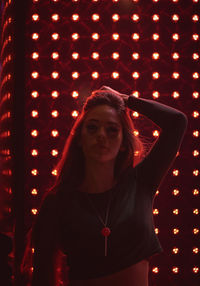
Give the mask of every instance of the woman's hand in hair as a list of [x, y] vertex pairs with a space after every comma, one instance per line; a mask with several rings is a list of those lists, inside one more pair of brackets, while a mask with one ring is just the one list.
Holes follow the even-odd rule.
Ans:
[[129, 95], [123, 94], [107, 86], [103, 86], [98, 90], [107, 91], [111, 91], [109, 92], [114, 93], [120, 96], [124, 100], [125, 106], [129, 97]]

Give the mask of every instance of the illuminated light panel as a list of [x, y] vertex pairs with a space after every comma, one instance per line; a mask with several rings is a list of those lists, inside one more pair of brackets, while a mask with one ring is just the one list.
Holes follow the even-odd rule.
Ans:
[[35, 188], [34, 187], [31, 191], [31, 194], [34, 196], [36, 196], [38, 193], [37, 189]]
[[79, 74], [80, 76], [79, 72], [75, 71], [76, 72], [72, 72], [72, 78], [75, 79], [79, 78]]
[[199, 170], [193, 170], [193, 174], [194, 176], [198, 176], [199, 174]]
[[197, 14], [192, 16], [192, 20], [195, 22], [199, 21], [199, 16]]
[[71, 18], [72, 20], [72, 21], [76, 22], [79, 21], [80, 18], [78, 14], [73, 14]]
[[58, 156], [58, 150], [56, 149], [54, 149], [51, 151], [51, 155], [55, 157]]
[[199, 58], [199, 54], [197, 53], [193, 53], [192, 57], [194, 60], [198, 60]]
[[195, 79], [199, 79], [199, 73], [198, 72], [194, 72], [192, 76], [194, 80]]
[[112, 17], [113, 22], [115, 22], [119, 21], [120, 17], [118, 14], [113, 14]]
[[152, 36], [152, 39], [155, 41], [159, 40], [160, 37], [158, 33], [154, 33]]
[[72, 55], [72, 59], [76, 60], [80, 58], [80, 56], [78, 52], [73, 52]]
[[197, 208], [193, 210], [193, 214], [196, 215], [200, 214], [199, 213], [199, 208], [198, 210]]
[[199, 150], [194, 150], [192, 154], [193, 154], [194, 158], [195, 157], [199, 156]]
[[93, 79], [98, 79], [99, 77], [99, 73], [96, 71], [94, 71], [94, 73], [93, 71], [91, 75]]
[[73, 91], [71, 94], [71, 95], [73, 98], [77, 98], [79, 95], [78, 91]]
[[57, 169], [53, 169], [55, 170], [52, 170], [51, 174], [54, 176], [57, 176]]
[[134, 130], [133, 134], [135, 135], [133, 136], [137, 136], [135, 137], [139, 136], [139, 131], [138, 130]]
[[174, 60], [178, 60], [180, 57], [179, 53], [175, 52], [173, 54], [172, 52], [172, 57]]
[[138, 79], [140, 77], [140, 73], [135, 71], [135, 72], [132, 73], [132, 77], [135, 79]]
[[39, 173], [37, 169], [33, 169], [32, 171], [31, 169], [31, 173], [33, 176], [37, 176]]
[[179, 209], [174, 209], [173, 212], [174, 215], [178, 215], [180, 213]]
[[59, 134], [58, 130], [55, 130], [55, 129], [51, 131], [51, 136], [54, 137], [58, 137], [59, 135]]
[[140, 94], [139, 91], [134, 91], [133, 90], [132, 95], [138, 98]]
[[174, 228], [172, 231], [174, 235], [180, 234], [179, 233], [179, 229], [178, 228]]
[[179, 272], [179, 268], [175, 266], [172, 268], [172, 272], [175, 274], [178, 274]]
[[154, 230], [157, 235], [159, 234], [159, 230], [160, 229], [156, 228]]
[[176, 91], [175, 90], [172, 94], [172, 97], [175, 98], [175, 99], [180, 97], [180, 93]]
[[153, 215], [158, 215], [159, 214], [159, 210], [158, 209], [154, 209], [153, 211]]
[[159, 21], [160, 18], [158, 14], [154, 14], [153, 16], [152, 14], [152, 20], [156, 22]]
[[37, 110], [33, 110], [31, 113], [31, 116], [34, 118], [38, 118], [39, 113], [38, 112]]
[[54, 70], [51, 74], [51, 78], [54, 79], [55, 79], [59, 78], [60, 74], [59, 76], [59, 72], [55, 71]]
[[58, 98], [59, 96], [59, 92], [55, 90], [51, 92], [51, 94], [52, 98]]
[[72, 111], [71, 115], [73, 118], [77, 118], [79, 114], [77, 110], [73, 110], [75, 111]]
[[52, 21], [56, 22], [56, 20], [57, 22], [60, 18], [58, 14], [53, 14], [51, 17]]
[[194, 118], [198, 118], [199, 116], [199, 112], [197, 111], [193, 111], [192, 115]]
[[133, 53], [132, 54], [132, 59], [134, 60], [138, 60], [140, 57], [139, 53], [135, 53], [137, 52]]
[[38, 40], [39, 38], [39, 34], [37, 33], [33, 33], [32, 36], [33, 41], [34, 40]]
[[92, 40], [97, 41], [95, 40], [99, 40], [100, 36], [98, 33], [92, 33], [91, 38], [92, 36]]
[[193, 231], [194, 236], [195, 235], [199, 234], [199, 229], [198, 228], [194, 228]]
[[140, 18], [138, 14], [133, 14], [131, 18], [134, 22], [138, 22]]
[[55, 118], [59, 116], [59, 112], [57, 110], [53, 110], [51, 113], [51, 115], [54, 119]]
[[111, 56], [114, 60], [118, 60], [120, 56], [119, 53], [115, 52], [114, 53], [113, 52]]
[[173, 72], [171, 77], [174, 79], [179, 79], [180, 78], [180, 74], [177, 72]]
[[199, 132], [200, 131], [196, 130], [194, 131], [193, 132], [193, 136], [195, 137], [199, 137]]
[[38, 156], [38, 150], [36, 149], [32, 149], [31, 151], [31, 155], [35, 157]]
[[132, 38], [134, 41], [138, 41], [140, 37], [138, 33], [133, 33], [132, 36]]
[[152, 270], [153, 273], [157, 274], [159, 272], [159, 268], [157, 267], [153, 267]]
[[193, 192], [193, 194], [194, 196], [199, 195], [199, 190], [198, 189], [194, 189]]
[[100, 18], [99, 14], [93, 14], [91, 18], [92, 18], [92, 20], [96, 22], [100, 20]]
[[112, 39], [115, 40], [115, 41], [120, 39], [120, 37], [118, 33], [114, 33], [113, 35], [112, 33]]
[[157, 60], [158, 60], [160, 56], [158, 52], [154, 52], [152, 55], [152, 59]]
[[179, 15], [175, 14], [173, 15], [172, 16], [172, 20], [175, 22], [179, 21]]
[[159, 133], [160, 134], [158, 130], [154, 130], [153, 133], [154, 138], [155, 137], [159, 137]]
[[199, 267], [193, 267], [193, 271], [195, 274], [199, 272]]
[[193, 98], [198, 99], [199, 97], [199, 92], [195, 91], [192, 93]]
[[51, 54], [51, 58], [55, 60], [58, 60], [59, 58], [59, 53], [58, 52], [54, 52]]
[[56, 40], [55, 41], [60, 39], [60, 37], [58, 33], [53, 33], [51, 36], [52, 40]]
[[94, 60], [99, 60], [99, 53], [97, 52], [93, 52], [91, 56]]
[[134, 118], [138, 118], [139, 117], [139, 113], [135, 111], [133, 113], [132, 111], [132, 115]]
[[39, 77], [39, 73], [37, 71], [33, 71], [31, 74], [31, 76], [33, 79], [37, 79]]
[[193, 40], [195, 41], [199, 40], [199, 34], [193, 34], [192, 37]]
[[35, 21], [39, 21], [39, 15], [37, 14], [33, 14], [32, 16], [32, 20]]
[[157, 72], [153, 72], [152, 75], [152, 79], [156, 79], [155, 80], [159, 78], [160, 76], [161, 75]]
[[173, 169], [173, 176], [178, 176], [179, 174], [179, 170], [175, 169], [174, 171]]
[[37, 60], [39, 57], [39, 53], [35, 52], [33, 52], [31, 56], [33, 58], [31, 59]]
[[172, 33], [172, 40], [175, 41], [179, 40], [180, 38], [179, 34], [178, 33], [174, 33], [173, 35]]
[[78, 33], [73, 33], [71, 36], [72, 40], [75, 41], [79, 39], [80, 37]]
[[37, 137], [39, 133], [38, 130], [32, 130], [31, 133], [32, 138], [33, 137]]
[[153, 99], [154, 97], [155, 99], [160, 97], [160, 93], [157, 91], [153, 91], [152, 95]]
[[199, 252], [199, 248], [197, 247], [193, 247], [193, 252], [194, 254], [198, 254]]
[[179, 248], [178, 247], [174, 247], [172, 250], [173, 255], [174, 254], [178, 254], [179, 252]]
[[38, 211], [36, 208], [32, 208], [34, 209], [31, 209], [31, 213], [34, 215], [37, 215]]
[[111, 76], [113, 79], [118, 79], [119, 77], [119, 73], [115, 71], [115, 72], [112, 73]]

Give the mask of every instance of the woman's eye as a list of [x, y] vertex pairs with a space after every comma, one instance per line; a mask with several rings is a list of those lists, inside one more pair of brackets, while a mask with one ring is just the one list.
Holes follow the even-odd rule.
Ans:
[[108, 133], [113, 134], [117, 134], [119, 130], [118, 128], [113, 127], [109, 127], [107, 130]]
[[97, 126], [93, 124], [90, 124], [86, 126], [86, 129], [90, 132], [95, 132], [97, 130]]

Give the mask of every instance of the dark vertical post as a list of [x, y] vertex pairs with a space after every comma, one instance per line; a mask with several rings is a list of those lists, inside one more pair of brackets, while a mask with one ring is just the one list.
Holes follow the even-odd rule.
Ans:
[[15, 251], [14, 266], [15, 286], [24, 286], [20, 272], [20, 265], [22, 260], [25, 244], [24, 206], [25, 190], [25, 176], [26, 172], [25, 167], [25, 154], [24, 149], [25, 127], [25, 36], [26, 16], [29, 0], [14, 0], [12, 6], [13, 4], [14, 32], [14, 88], [12, 112], [12, 148], [13, 170], [12, 191], [13, 189], [13, 203], [15, 220], [14, 239], [14, 247]]

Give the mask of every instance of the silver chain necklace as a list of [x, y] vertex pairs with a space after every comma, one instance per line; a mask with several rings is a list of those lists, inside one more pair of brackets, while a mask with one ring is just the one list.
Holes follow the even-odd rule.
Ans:
[[101, 233], [104, 237], [105, 239], [104, 243], [105, 241], [105, 248], [104, 246], [105, 251], [104, 252], [105, 256], [107, 256], [107, 249], [108, 241], [108, 237], [111, 233], [111, 229], [107, 226], [109, 211], [110, 211], [110, 206], [112, 197], [112, 193], [111, 191], [110, 196], [107, 207], [106, 212], [105, 223], [103, 220], [99, 213], [99, 212], [93, 203], [91, 199], [87, 193], [84, 194], [86, 194], [88, 198], [90, 203], [95, 211], [97, 215], [97, 216], [103, 225], [104, 226], [101, 231]]

